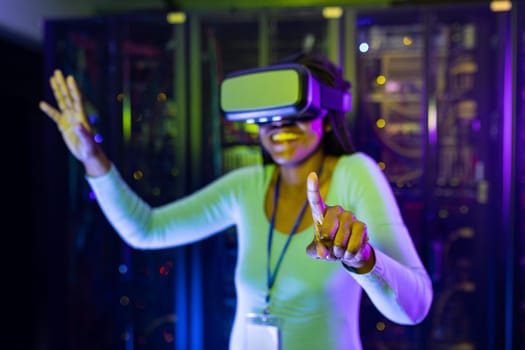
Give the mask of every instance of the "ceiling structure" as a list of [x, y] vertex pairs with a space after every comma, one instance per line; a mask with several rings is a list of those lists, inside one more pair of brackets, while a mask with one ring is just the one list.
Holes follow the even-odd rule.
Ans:
[[[38, 46], [42, 44], [43, 36], [43, 25], [46, 19], [86, 17], [95, 15], [145, 10], [151, 11], [155, 10], [176, 9], [190, 12], [197, 11], [240, 10], [288, 7], [307, 7], [339, 5], [343, 6], [374, 7], [454, 3], [459, 3], [453, 0], [109, 0], [2, 0], [0, 12], [0, 36], [8, 40], [26, 44]], [[461, 3], [476, 2], [489, 2], [489, 0], [462, 0]]]
[[394, 0], [166, 0], [173, 6], [185, 10], [198, 10], [202, 11], [207, 10], [247, 9], [277, 8], [282, 7], [303, 7], [326, 6], [348, 6], [365, 7], [369, 8], [374, 7], [400, 6], [407, 5], [423, 5], [440, 4], [477, 3], [490, 2], [490, 0]]

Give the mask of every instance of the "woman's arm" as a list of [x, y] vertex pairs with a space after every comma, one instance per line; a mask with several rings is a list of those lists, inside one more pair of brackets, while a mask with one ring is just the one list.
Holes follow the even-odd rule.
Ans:
[[350, 199], [354, 204], [355, 216], [366, 224], [369, 240], [375, 259], [375, 263], [371, 271], [361, 274], [351, 268], [347, 268], [355, 279], [362, 287], [379, 311], [390, 320], [402, 324], [416, 324], [422, 321], [428, 313], [433, 299], [433, 293], [431, 280], [420, 258], [400, 212], [396, 199], [386, 178], [374, 161], [365, 155], [353, 156], [351, 170], [347, 174], [352, 177], [351, 186], [347, 188]]
[[234, 208], [233, 196], [226, 196], [232, 193], [242, 181], [231, 180], [235, 175], [231, 175], [188, 197], [154, 209], [141, 199], [124, 181], [99, 144], [95, 140], [90, 123], [86, 115], [80, 91], [72, 75], [65, 77], [61, 70], [55, 70], [49, 81], [58, 108], [42, 100], [39, 105], [42, 111], [54, 121], [66, 145], [73, 156], [84, 165], [87, 180], [95, 193], [98, 203], [106, 216], [120, 236], [133, 247], [144, 249], [163, 248], [193, 242], [233, 224], [232, 213], [230, 209]]
[[195, 242], [225, 229], [235, 224], [239, 203], [238, 199], [243, 190], [242, 186], [246, 183], [246, 178], [252, 175], [254, 168], [240, 168], [232, 171], [197, 191], [191, 194], [158, 207], [152, 207], [137, 195], [122, 178], [116, 167], [112, 166], [109, 172], [103, 176], [93, 177], [86, 177], [104, 214], [120, 236], [128, 244], [138, 249], [152, 249], [172, 247]]

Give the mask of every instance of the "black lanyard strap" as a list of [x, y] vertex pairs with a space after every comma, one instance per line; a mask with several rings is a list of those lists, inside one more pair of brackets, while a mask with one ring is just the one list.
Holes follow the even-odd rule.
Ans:
[[[270, 223], [267, 250], [267, 287], [268, 291], [266, 297], [266, 307], [264, 311], [265, 315], [269, 313], [270, 297], [270, 293], [276, 279], [277, 274], [285, 254], [290, 244], [292, 237], [296, 232], [299, 225], [302, 220], [308, 204], [308, 200], [306, 199], [288, 237], [276, 263], [273, 273], [270, 266], [271, 250], [273, 238], [273, 234], [275, 225], [275, 219], [277, 210], [281, 178], [279, 173], [276, 181], [274, 193], [272, 213]], [[322, 161], [320, 167], [318, 170], [318, 175], [320, 176], [323, 169], [323, 163]]]

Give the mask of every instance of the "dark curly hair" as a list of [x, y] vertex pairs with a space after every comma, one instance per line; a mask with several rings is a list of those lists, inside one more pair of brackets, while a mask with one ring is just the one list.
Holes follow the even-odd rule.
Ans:
[[[314, 52], [296, 54], [278, 62], [279, 63], [297, 63], [306, 66], [312, 74], [318, 81], [342, 91], [346, 91], [351, 88], [351, 83], [346, 80], [343, 75], [342, 69], [336, 65], [324, 55]], [[330, 110], [325, 118], [325, 123], [330, 123], [331, 128], [324, 133], [322, 141], [323, 148], [326, 154], [337, 156], [345, 154], [351, 154], [355, 152], [353, 145], [348, 121], [345, 112]], [[262, 147], [263, 155], [263, 159], [265, 164], [273, 162], [269, 154]]]

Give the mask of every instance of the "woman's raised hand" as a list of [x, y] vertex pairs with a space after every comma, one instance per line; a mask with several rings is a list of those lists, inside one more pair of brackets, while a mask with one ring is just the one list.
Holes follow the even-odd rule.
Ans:
[[67, 146], [71, 152], [78, 160], [83, 161], [89, 157], [95, 152], [95, 143], [91, 132], [92, 128], [87, 118], [82, 99], [79, 89], [73, 77], [71, 76], [64, 77], [62, 71], [57, 69], [49, 80], [58, 108], [58, 110], [43, 100], [39, 104], [40, 109], [54, 121], [57, 125]]
[[345, 210], [339, 206], [326, 206], [320, 194], [318, 180], [316, 173], [310, 173], [307, 180], [307, 197], [311, 210], [315, 228], [315, 236], [313, 240], [307, 248], [307, 253], [310, 257], [330, 261], [341, 261], [346, 265], [353, 268], [358, 272], [363, 273], [370, 271], [375, 263], [375, 258], [371, 247], [368, 242], [368, 236], [365, 224], [355, 218], [354, 214]]
[[49, 80], [58, 108], [58, 109], [43, 101], [39, 103], [39, 108], [56, 123], [68, 148], [73, 155], [75, 157], [85, 165], [88, 175], [100, 175], [108, 171], [110, 167], [110, 163], [94, 139], [91, 126], [87, 118], [80, 91], [75, 80], [71, 75], [64, 77], [62, 71], [57, 69]]

